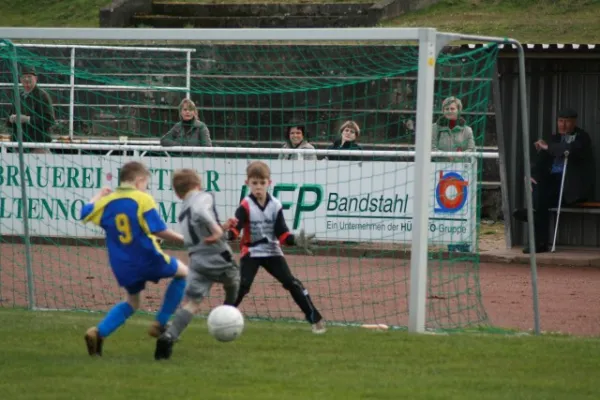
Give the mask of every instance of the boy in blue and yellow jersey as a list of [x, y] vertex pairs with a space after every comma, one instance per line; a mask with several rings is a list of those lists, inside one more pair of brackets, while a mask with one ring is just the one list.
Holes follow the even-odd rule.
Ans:
[[164, 332], [171, 316], [176, 310], [183, 297], [188, 267], [177, 259], [166, 254], [162, 250], [156, 238], [183, 244], [183, 236], [169, 229], [159, 214], [153, 197], [146, 192], [151, 174], [144, 164], [135, 161], [124, 164], [119, 174], [120, 186], [113, 192], [109, 189], [104, 189], [90, 200], [81, 210], [81, 217], [84, 223], [91, 222], [103, 228], [106, 235], [106, 244], [111, 268], [120, 287], [124, 287], [127, 292], [127, 299], [113, 307], [97, 327], [88, 328], [85, 337], [89, 355], [102, 355], [103, 340], [120, 327], [140, 307], [140, 292], [145, 289], [147, 281], [156, 283], [163, 278], [173, 278], [166, 291], [163, 303], [149, 331], [150, 336], [158, 337]]

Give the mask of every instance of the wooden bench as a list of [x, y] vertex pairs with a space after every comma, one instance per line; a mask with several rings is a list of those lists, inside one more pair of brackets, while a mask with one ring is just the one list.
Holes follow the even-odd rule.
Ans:
[[[583, 202], [581, 203], [577, 203], [569, 207], [561, 207], [561, 213], [565, 212], [566, 213], [592, 214], [600, 214], [600, 202]], [[557, 212], [559, 208], [551, 208], [550, 211]]]
[[561, 207], [560, 222], [559, 220], [560, 229], [557, 229], [556, 222], [557, 208], [551, 208], [552, 215], [550, 239], [552, 241], [555, 234], [557, 234], [556, 245], [565, 245], [579, 247], [600, 247], [600, 202], [595, 201], [593, 202], [587, 202], [577, 203], [568, 207]]

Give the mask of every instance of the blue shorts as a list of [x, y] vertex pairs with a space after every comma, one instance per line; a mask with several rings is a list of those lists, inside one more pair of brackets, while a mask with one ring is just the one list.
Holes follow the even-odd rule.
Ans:
[[157, 283], [162, 279], [173, 277], [176, 273], [178, 268], [178, 262], [177, 258], [170, 256], [170, 263], [164, 262], [149, 266], [145, 272], [136, 280], [123, 286], [124, 286], [129, 295], [133, 295], [137, 294], [144, 290], [147, 282]]

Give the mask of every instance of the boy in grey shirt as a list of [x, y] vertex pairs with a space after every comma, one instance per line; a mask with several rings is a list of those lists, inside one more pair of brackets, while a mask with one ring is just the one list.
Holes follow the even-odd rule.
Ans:
[[155, 353], [155, 360], [169, 359], [172, 353], [172, 348], [195, 314], [199, 312], [201, 302], [209, 293], [213, 283], [221, 283], [225, 291], [225, 304], [233, 306], [237, 298], [240, 282], [240, 273], [239, 266], [234, 262], [232, 250], [223, 234], [238, 222], [233, 217], [220, 226], [212, 194], [202, 190], [200, 176], [192, 169], [182, 169], [174, 172], [173, 177], [173, 189], [178, 197], [183, 201], [182, 210], [178, 218], [180, 230], [184, 237], [184, 244], [189, 253], [190, 265], [185, 294], [187, 302], [182, 308], [177, 311], [172, 322], [164, 333], [158, 338]]

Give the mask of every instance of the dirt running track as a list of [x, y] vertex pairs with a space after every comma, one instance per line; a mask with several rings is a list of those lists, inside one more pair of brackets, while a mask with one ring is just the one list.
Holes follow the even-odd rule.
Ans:
[[[362, 322], [406, 326], [408, 317], [407, 298], [409, 282], [409, 260], [289, 256], [288, 260], [296, 276], [303, 281], [317, 305], [328, 320], [344, 322]], [[487, 319], [488, 323], [497, 327], [528, 330], [534, 327], [529, 267], [525, 265], [493, 264], [480, 264], [479, 285], [472, 264], [446, 262], [442, 264], [430, 263], [430, 294], [428, 302], [428, 326], [436, 327], [472, 326]], [[105, 250], [90, 247], [34, 245], [33, 263], [36, 305], [41, 308], [106, 310], [118, 300], [122, 293], [116, 285], [106, 262]], [[600, 335], [600, 268], [541, 267], [538, 271], [542, 330], [580, 335]], [[275, 318], [302, 318], [285, 290], [262, 270], [256, 280], [250, 296], [244, 301], [241, 308], [247, 316], [259, 316]], [[27, 306], [27, 297], [24, 246], [16, 244], [0, 244], [0, 307]], [[149, 285], [142, 306], [143, 310], [154, 311], [158, 308], [164, 289], [164, 285]], [[222, 300], [220, 288], [215, 287], [205, 307], [207, 311]], [[182, 260], [187, 261], [185, 254], [178, 254]]]

